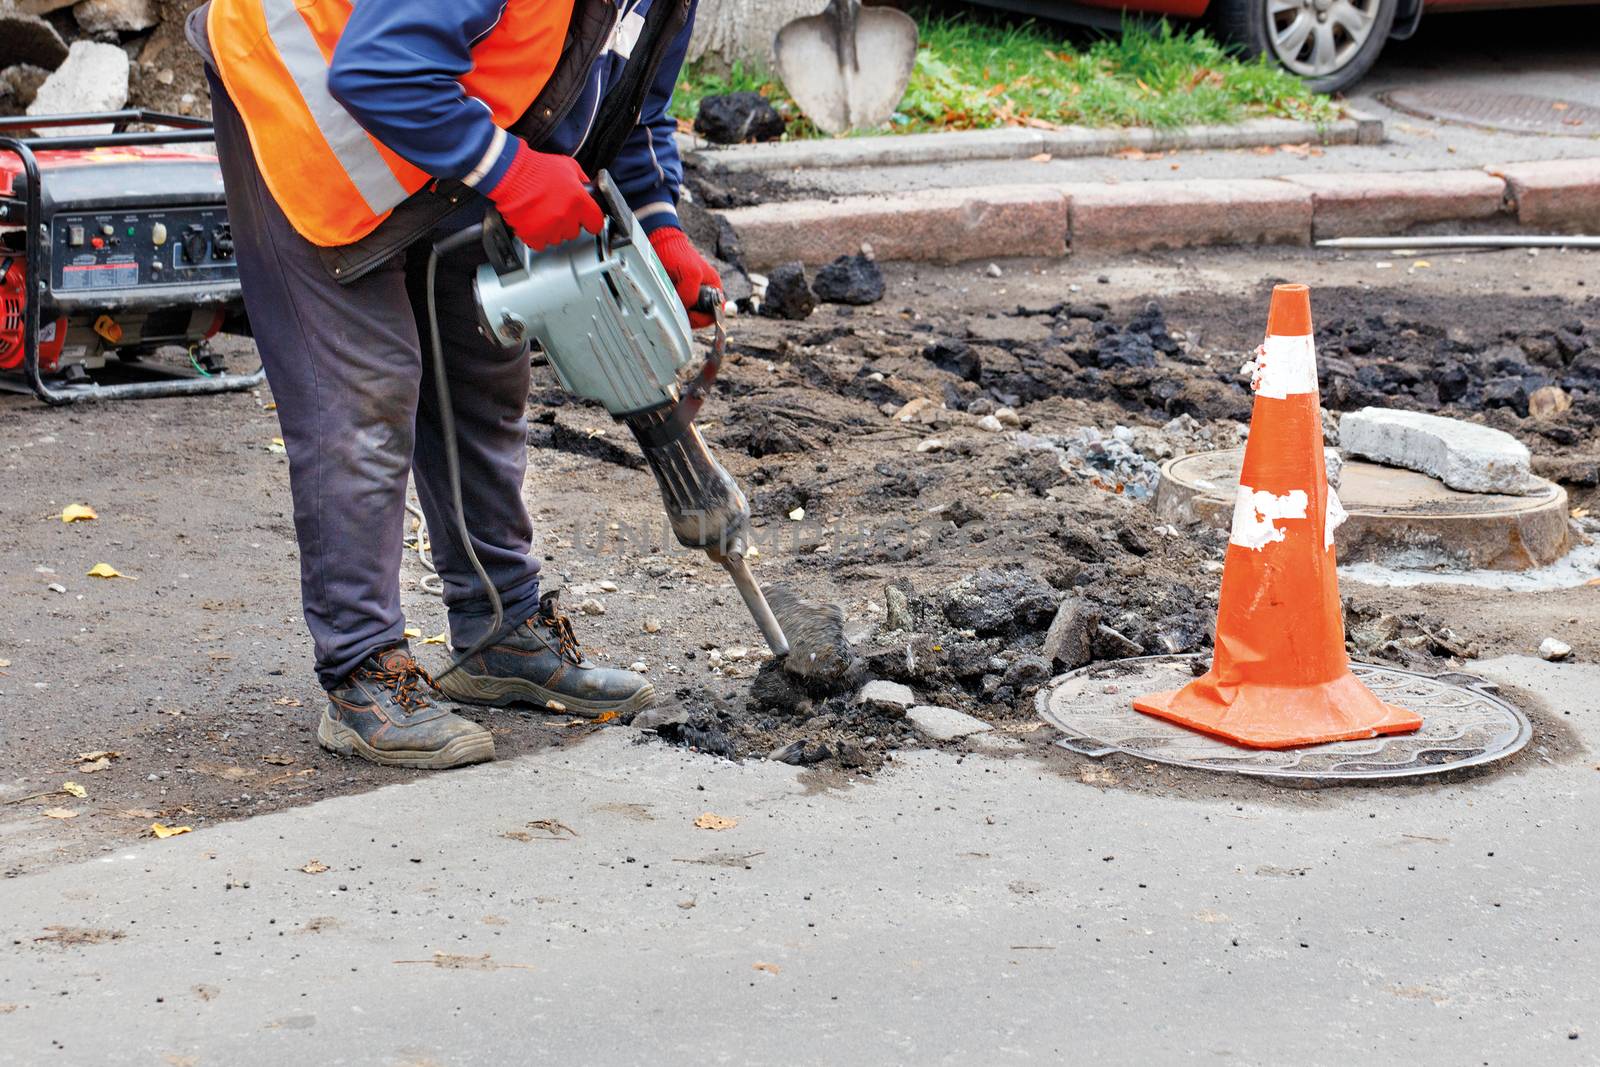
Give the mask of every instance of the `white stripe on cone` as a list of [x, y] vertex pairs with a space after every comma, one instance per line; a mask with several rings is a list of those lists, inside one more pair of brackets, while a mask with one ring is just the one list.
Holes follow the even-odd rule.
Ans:
[[1284, 541], [1286, 532], [1275, 524], [1286, 519], [1305, 519], [1310, 498], [1306, 491], [1297, 489], [1283, 495], [1253, 489], [1241, 483], [1238, 490], [1231, 528], [1230, 543], [1254, 551], [1260, 551], [1270, 544]]
[[1290, 396], [1315, 393], [1317, 389], [1317, 373], [1314, 343], [1310, 336], [1269, 336], [1257, 350], [1255, 363], [1244, 365], [1252, 373], [1252, 385], [1258, 396], [1276, 399], [1285, 399]]

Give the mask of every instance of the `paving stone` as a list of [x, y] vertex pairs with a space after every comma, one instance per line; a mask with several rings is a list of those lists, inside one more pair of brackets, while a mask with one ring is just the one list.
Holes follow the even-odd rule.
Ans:
[[1427, 474], [1460, 491], [1524, 495], [1539, 489], [1531, 474], [1530, 451], [1511, 435], [1491, 428], [1435, 415], [1371, 407], [1342, 415], [1338, 426], [1341, 451]]
[[1060, 191], [1040, 185], [982, 189], [920, 190], [893, 197], [849, 197], [838, 200], [777, 202], [729, 210], [724, 214], [738, 233], [747, 263], [757, 271], [796, 259], [817, 266], [859, 251], [864, 243], [871, 245], [878, 260], [957, 262], [1001, 256], [1060, 256], [1065, 253], [1068, 218], [1067, 201]]
[[1292, 175], [1283, 180], [1311, 191], [1313, 207], [1313, 236], [1317, 239], [1344, 236], [1374, 236], [1403, 233], [1416, 225], [1438, 221], [1455, 221], [1490, 218], [1503, 210], [1507, 184], [1501, 179], [1477, 169], [1387, 173], [1360, 172]]
[[934, 740], [946, 741], [993, 730], [993, 726], [974, 717], [952, 709], [936, 706], [921, 705], [913, 707], [907, 712], [907, 718], [920, 733]]
[[1489, 172], [1505, 179], [1515, 204], [1518, 221], [1527, 226], [1571, 232], [1600, 232], [1600, 157], [1506, 164], [1488, 168]]
[[1270, 179], [1155, 180], [1112, 184], [1073, 184], [1062, 188], [1070, 204], [1071, 247], [1074, 252], [1124, 252], [1218, 244], [1310, 244], [1312, 222], [1312, 196], [1309, 189], [1287, 182]]

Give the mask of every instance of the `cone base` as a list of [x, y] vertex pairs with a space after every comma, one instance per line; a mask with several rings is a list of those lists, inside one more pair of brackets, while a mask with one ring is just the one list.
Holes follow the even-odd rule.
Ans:
[[1133, 700], [1135, 710], [1250, 748], [1274, 749], [1370, 738], [1381, 735], [1412, 732], [1422, 727], [1422, 717], [1406, 709], [1385, 703], [1348, 672], [1331, 682], [1300, 686], [1273, 686], [1250, 684], [1222, 687], [1210, 672], [1180, 690], [1150, 694]]

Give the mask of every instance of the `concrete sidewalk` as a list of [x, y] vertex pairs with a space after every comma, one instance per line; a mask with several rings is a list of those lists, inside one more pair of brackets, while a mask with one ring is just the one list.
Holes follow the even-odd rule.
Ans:
[[[0, 1063], [211, 1064], [441, 1064], [502, 1062], [819, 1064], [1076, 1062], [1593, 1063], [1600, 1034], [1596, 828], [1600, 783], [1590, 756], [1550, 758], [1563, 747], [1547, 725], [1516, 770], [1446, 786], [1278, 792], [1125, 766], [1126, 789], [1077, 780], [1093, 764], [926, 753], [901, 761], [883, 779], [834, 788], [782, 764], [736, 765], [632, 741], [631, 732], [611, 729], [578, 746], [214, 828], [0, 884], [10, 938], [0, 972]], [[1592, 746], [1600, 739], [1600, 669], [1512, 658], [1474, 665]], [[739, 820], [724, 832], [693, 827], [705, 811]]]

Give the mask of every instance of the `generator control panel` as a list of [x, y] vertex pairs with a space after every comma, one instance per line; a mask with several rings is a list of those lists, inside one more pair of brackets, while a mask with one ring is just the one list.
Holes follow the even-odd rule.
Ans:
[[53, 288], [58, 298], [69, 300], [74, 294], [99, 295], [106, 291], [214, 283], [237, 284], [238, 272], [226, 207], [220, 206], [153, 210], [59, 213], [52, 220], [51, 268]]

